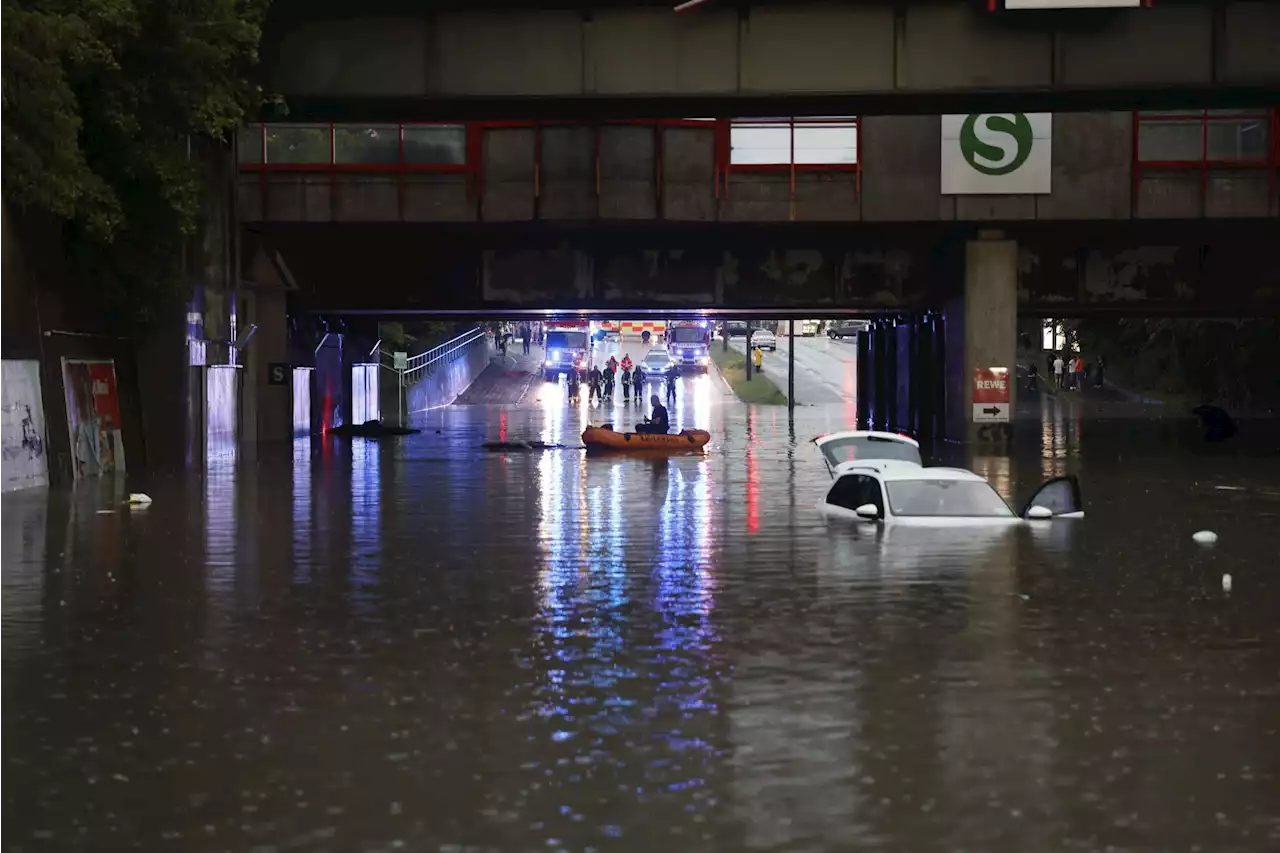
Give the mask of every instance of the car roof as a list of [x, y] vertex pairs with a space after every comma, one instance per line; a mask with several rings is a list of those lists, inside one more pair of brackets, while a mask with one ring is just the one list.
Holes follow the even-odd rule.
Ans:
[[879, 459], [859, 460], [840, 463], [834, 472], [837, 477], [851, 473], [873, 473], [885, 481], [922, 481], [945, 480], [986, 482], [982, 477], [964, 469], [945, 467], [926, 467], [904, 460]]
[[814, 443], [820, 448], [825, 444], [832, 441], [859, 438], [872, 438], [895, 441], [908, 444], [918, 449], [920, 444], [910, 437], [891, 432], [871, 430], [847, 430], [827, 434], [814, 439]]

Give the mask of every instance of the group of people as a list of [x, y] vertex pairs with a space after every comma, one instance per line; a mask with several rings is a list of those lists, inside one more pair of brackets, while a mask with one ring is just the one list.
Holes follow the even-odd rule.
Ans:
[[[541, 346], [543, 342], [543, 331], [540, 323], [531, 327], [529, 324], [522, 324], [514, 336], [518, 338], [522, 345], [522, 353], [528, 356], [531, 352], [531, 344]], [[500, 325], [495, 335], [496, 343], [503, 357], [507, 356], [507, 349], [513, 338], [513, 333]]]
[[[637, 403], [642, 399], [642, 391], [648, 379], [641, 366], [633, 363], [629, 354], [625, 354], [621, 362], [611, 355], [602, 369], [594, 365], [582, 377], [575, 371], [570, 372], [568, 379], [569, 398], [574, 399], [579, 397], [583, 380], [588, 386], [589, 401], [613, 399], [617, 376], [620, 372], [624, 402], [630, 402], [633, 389]], [[670, 371], [666, 376], [667, 394], [668, 398], [675, 398], [675, 373]]]
[[1070, 355], [1064, 360], [1062, 353], [1047, 356], [1052, 371], [1054, 383], [1058, 389], [1069, 390], [1079, 390], [1085, 387], [1091, 376], [1095, 387], [1103, 387], [1103, 365], [1101, 359], [1096, 364], [1086, 364], [1079, 354]]

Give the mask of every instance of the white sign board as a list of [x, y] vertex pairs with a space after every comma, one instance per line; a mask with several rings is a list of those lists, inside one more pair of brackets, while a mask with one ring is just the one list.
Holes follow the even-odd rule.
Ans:
[[943, 115], [941, 119], [941, 192], [945, 195], [970, 194], [1048, 194], [1051, 190], [1052, 113], [998, 113], [991, 114]]
[[407, 352], [401, 351], [393, 351], [393, 370], [402, 371], [407, 369]]
[[1138, 7], [1142, 5], [1142, 0], [1005, 0], [1005, 8], [1010, 10], [1021, 9], [1066, 9], [1089, 8], [1127, 8]]
[[972, 408], [972, 422], [979, 423], [1009, 422], [1009, 404], [981, 403], [973, 403]]

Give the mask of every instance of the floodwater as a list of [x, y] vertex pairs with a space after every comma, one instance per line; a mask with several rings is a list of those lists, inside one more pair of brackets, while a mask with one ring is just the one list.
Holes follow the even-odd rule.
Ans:
[[[668, 458], [586, 457], [580, 450], [498, 455], [477, 448], [486, 438], [574, 440], [586, 417], [604, 421], [603, 411], [569, 407], [557, 386], [536, 385], [522, 406], [455, 408], [429, 415], [424, 433], [402, 441], [303, 442], [281, 456], [177, 479], [129, 482], [154, 496], [149, 509], [109, 513], [125, 484], [5, 495], [3, 509], [4, 850], [355, 851], [515, 850], [1258, 851], [1280, 846], [1280, 466], [1273, 438], [1243, 433], [1235, 447], [1205, 448], [1170, 425], [1047, 418], [1010, 457], [947, 454], [948, 461], [974, 466], [1011, 499], [1063, 470], [1082, 476], [1088, 518], [999, 534], [903, 532], [824, 521], [814, 509], [828, 478], [809, 439], [851, 420], [851, 407], [743, 409], [709, 378], [685, 381], [672, 420], [713, 430], [708, 454]], [[1221, 534], [1212, 550], [1190, 540], [1201, 527]]]

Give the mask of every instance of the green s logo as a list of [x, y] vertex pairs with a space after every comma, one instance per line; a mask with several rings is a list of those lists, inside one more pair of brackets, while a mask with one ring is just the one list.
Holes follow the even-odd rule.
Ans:
[[965, 120], [959, 133], [959, 146], [965, 161], [975, 170], [985, 175], [994, 176], [1006, 175], [1016, 170], [1025, 163], [1034, 144], [1031, 125], [1026, 116], [1021, 113], [1006, 114], [969, 114]]

